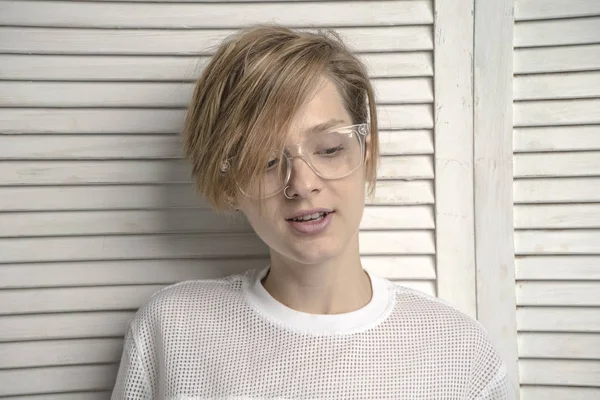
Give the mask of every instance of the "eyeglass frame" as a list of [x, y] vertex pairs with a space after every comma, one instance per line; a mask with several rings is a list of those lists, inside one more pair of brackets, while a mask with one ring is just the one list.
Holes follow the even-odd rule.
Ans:
[[[364, 164], [366, 156], [366, 137], [370, 134], [369, 123], [364, 123], [356, 124], [333, 128], [328, 131], [356, 128], [352, 131], [357, 133], [362, 155], [361, 162], [354, 168], [342, 176], [335, 178], [328, 178], [324, 177], [316, 170], [309, 159], [302, 152], [302, 146], [308, 139], [303, 140], [299, 143], [293, 145], [285, 146], [281, 153], [286, 160], [286, 177], [280, 189], [266, 196], [253, 196], [246, 193], [244, 191], [236, 181], [238, 188], [243, 195], [255, 199], [263, 199], [271, 197], [285, 190], [289, 185], [289, 181], [291, 177], [293, 159], [298, 158], [302, 159], [309, 167], [313, 173], [322, 179], [329, 180], [333, 180], [342, 179], [350, 175]], [[221, 173], [227, 173], [231, 167], [231, 161], [235, 157], [230, 157], [222, 162], [220, 167]], [[292, 156], [286, 150], [292, 148], [296, 149], [297, 155]]]

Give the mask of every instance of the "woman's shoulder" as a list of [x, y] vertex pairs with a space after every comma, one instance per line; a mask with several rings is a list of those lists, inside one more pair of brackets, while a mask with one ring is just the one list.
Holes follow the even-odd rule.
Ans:
[[430, 327], [436, 331], [447, 334], [451, 332], [463, 334], [475, 339], [487, 340], [487, 333], [481, 324], [475, 319], [443, 299], [431, 295], [418, 290], [402, 286], [395, 286], [396, 315], [405, 320], [418, 324], [423, 327]]
[[169, 285], [152, 294], [137, 311], [131, 322], [132, 328], [140, 327], [144, 325], [162, 326], [167, 319], [172, 320], [181, 317], [188, 318], [193, 315], [213, 313], [239, 299], [244, 278], [252, 270], [215, 279], [203, 279], [183, 281]]

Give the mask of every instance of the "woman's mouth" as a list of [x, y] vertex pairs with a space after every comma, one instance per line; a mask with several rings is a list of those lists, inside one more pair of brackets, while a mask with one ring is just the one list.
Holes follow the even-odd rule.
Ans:
[[317, 235], [324, 231], [330, 223], [333, 217], [334, 211], [329, 212], [316, 212], [311, 214], [307, 214], [299, 217], [291, 218], [286, 220], [293, 230], [304, 235]]

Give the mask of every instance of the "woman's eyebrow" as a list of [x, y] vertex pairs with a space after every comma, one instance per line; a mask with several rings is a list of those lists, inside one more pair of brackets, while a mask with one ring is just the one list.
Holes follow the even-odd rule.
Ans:
[[340, 124], [342, 124], [346, 121], [339, 119], [331, 119], [327, 121], [316, 125], [306, 130], [306, 133], [309, 134], [321, 132], [332, 128]]

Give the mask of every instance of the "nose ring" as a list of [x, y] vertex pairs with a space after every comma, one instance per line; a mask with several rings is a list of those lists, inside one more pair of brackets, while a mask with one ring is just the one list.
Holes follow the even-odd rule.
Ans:
[[293, 196], [289, 196], [287, 193], [287, 189], [291, 187], [289, 185], [285, 187], [283, 193], [284, 191], [284, 196], [288, 199], [294, 199], [294, 197]]

